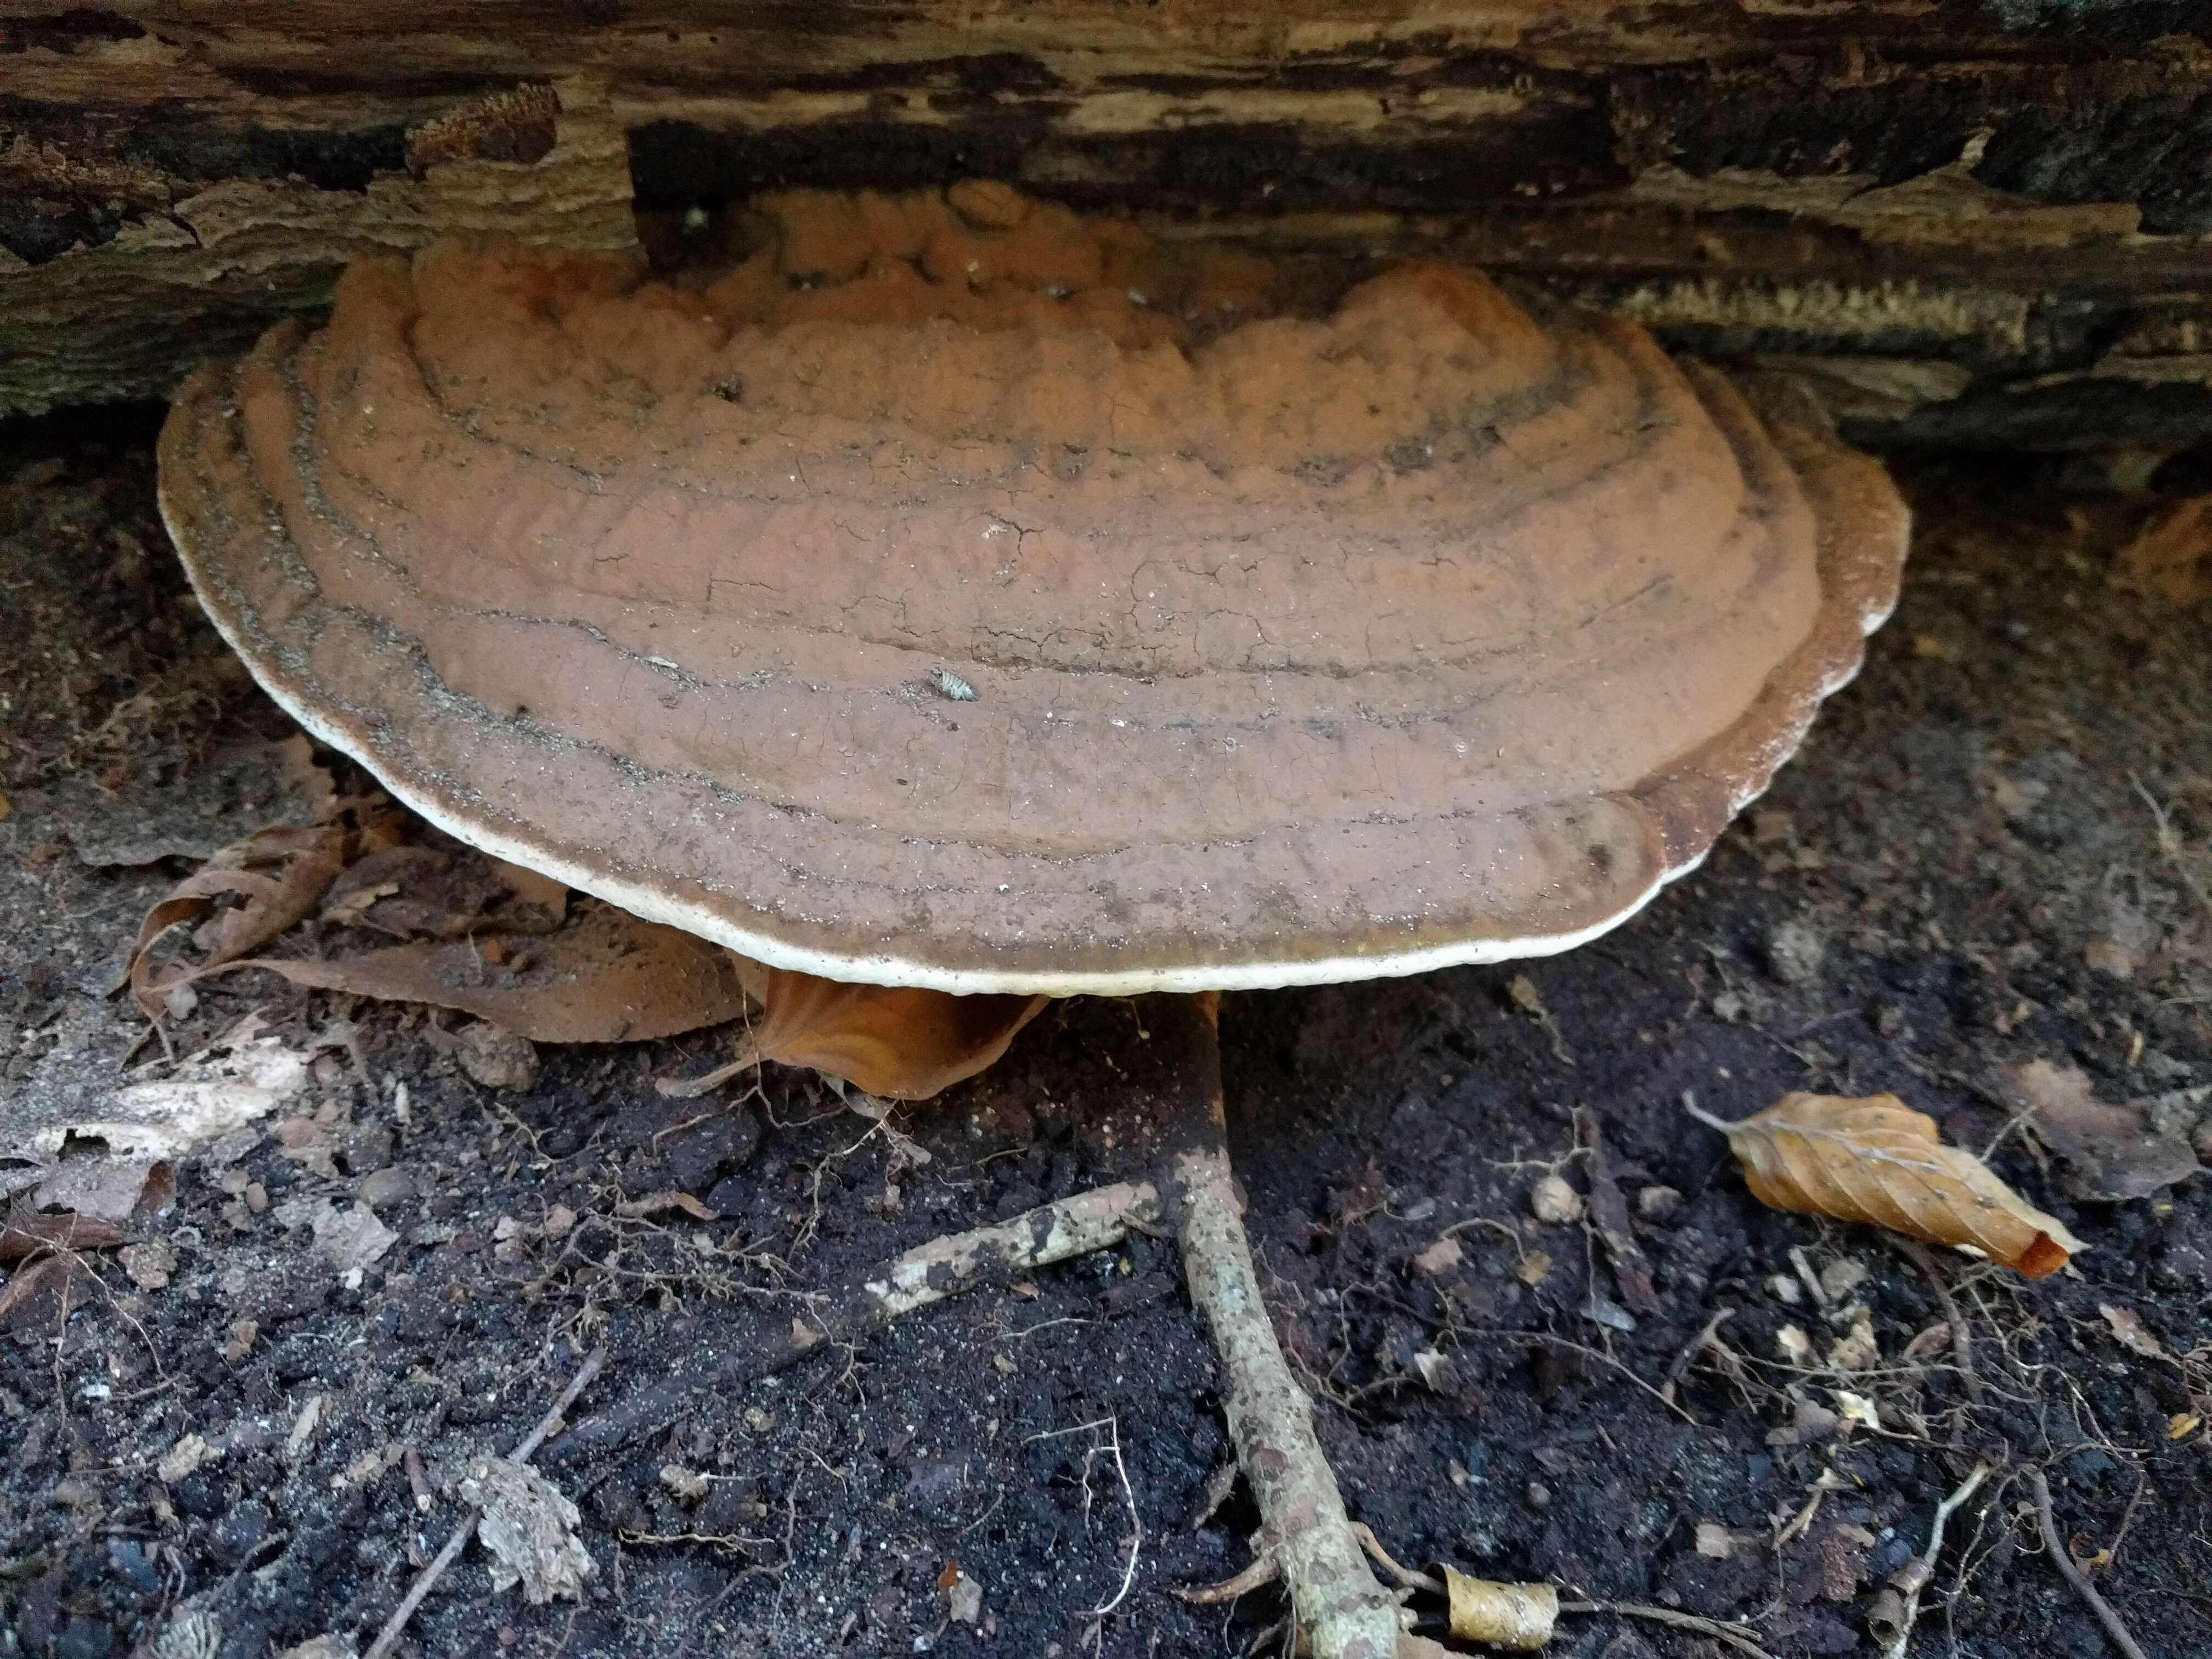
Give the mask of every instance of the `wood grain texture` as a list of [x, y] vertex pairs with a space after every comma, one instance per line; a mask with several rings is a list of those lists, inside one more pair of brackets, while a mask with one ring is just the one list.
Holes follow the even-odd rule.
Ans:
[[[1802, 8], [1685, 0], [1630, 9], [1493, 0], [1444, 7], [1371, 0], [1254, 8], [1193, 0], [1135, 8], [1107, 1], [725, 5], [653, 0], [557, 8], [481, 0], [410, 8], [123, 0], [101, 6], [15, 9], [0, 55], [0, 246], [27, 264], [0, 268], [0, 412], [170, 390], [201, 340], [210, 356], [239, 348], [258, 324], [319, 307], [366, 211], [389, 246], [407, 219], [421, 245], [447, 228], [436, 169], [408, 171], [414, 135], [471, 102], [543, 82], [599, 88], [648, 215], [710, 209], [774, 188], [935, 185], [960, 176], [1004, 177], [1078, 207], [1131, 209], [1342, 252], [1413, 242], [1539, 291], [1642, 320], [1674, 349], [1837, 366], [1810, 380], [1859, 441], [2063, 447], [2182, 447], [2212, 431], [2212, 374], [2201, 350], [2158, 342], [2212, 322], [2212, 25], [2183, 0], [2083, 4], [1872, 0]], [[501, 225], [539, 239], [602, 246], [568, 189], [543, 195], [510, 153]], [[201, 231], [198, 197], [229, 189], [228, 233], [258, 240], [229, 253]], [[611, 203], [625, 191], [612, 155], [592, 194]]]

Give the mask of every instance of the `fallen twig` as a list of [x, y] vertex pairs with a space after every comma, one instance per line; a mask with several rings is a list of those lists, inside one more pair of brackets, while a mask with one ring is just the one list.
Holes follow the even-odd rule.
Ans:
[[573, 1427], [549, 1449], [549, 1459], [560, 1462], [622, 1446], [665, 1426], [693, 1399], [778, 1372], [827, 1343], [848, 1343], [908, 1313], [981, 1285], [1010, 1283], [1022, 1273], [1110, 1247], [1158, 1215], [1158, 1195], [1151, 1183], [1123, 1182], [1092, 1189], [1024, 1212], [1003, 1223], [934, 1240], [883, 1263], [862, 1278], [830, 1291], [805, 1316], [763, 1341], [733, 1343], [726, 1359], [711, 1370], [680, 1371], [641, 1390], [612, 1409]]
[[[482, 1512], [472, 1507], [436, 1557], [420, 1572], [402, 1602], [384, 1625], [363, 1659], [384, 1659], [399, 1639], [416, 1609], [476, 1532]], [[563, 1414], [605, 1367], [609, 1352], [603, 1346], [591, 1352], [545, 1415], [509, 1455], [512, 1463], [526, 1464], [562, 1420]]]
[[1675, 1406], [1680, 1382], [1697, 1355], [1709, 1345], [1715, 1343], [1720, 1326], [1731, 1317], [1735, 1310], [1723, 1307], [1711, 1315], [1690, 1341], [1680, 1349], [1668, 1367], [1659, 1391], [1661, 1397], [1671, 1407]]
[[[1972, 1497], [1992, 1471], [1987, 1462], [1978, 1462], [1964, 1481], [1936, 1505], [1927, 1545], [1921, 1553], [1891, 1575], [1882, 1596], [1896, 1595], [1900, 1599], [1893, 1609], [1877, 1606], [1869, 1615], [1869, 1628], [1884, 1638], [1881, 1659], [1902, 1659], [1917, 1618], [1925, 1586], [1932, 1580], [1949, 1517]], [[1883, 1628], [1875, 1629], [1877, 1619]]]
[[2131, 1635], [2122, 1620], [2073, 1559], [2057, 1533], [2047, 1480], [2040, 1468], [2031, 1468], [2026, 1474], [2036, 1504], [2039, 1528], [2047, 1553], [2063, 1577], [2097, 1618], [2112, 1644], [2127, 1659], [2147, 1659], [2144, 1650]]
[[1650, 1317], [1663, 1311], [1655, 1290], [1650, 1262], [1632, 1231], [1626, 1201], [1617, 1182], [1595, 1114], [1584, 1107], [1577, 1107], [1573, 1115], [1577, 1131], [1589, 1152], [1585, 1168], [1590, 1185], [1589, 1214], [1609, 1258], [1623, 1302], [1634, 1312]]

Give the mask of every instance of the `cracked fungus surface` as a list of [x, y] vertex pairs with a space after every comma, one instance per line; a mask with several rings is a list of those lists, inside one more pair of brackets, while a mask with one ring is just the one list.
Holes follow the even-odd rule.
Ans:
[[349, 270], [325, 329], [276, 328], [240, 363], [200, 371], [181, 391], [161, 442], [163, 510], [204, 603], [262, 682], [311, 729], [363, 760], [410, 804], [476, 843], [782, 967], [958, 990], [1240, 987], [1363, 976], [1563, 948], [1632, 913], [1765, 785], [1894, 599], [1905, 513], [1883, 474], [1784, 393], [1672, 362], [1637, 327], [1599, 320], [1540, 326], [1478, 274], [1424, 264], [1389, 270], [1314, 308], [1266, 264], [969, 185], [945, 196], [772, 198], [758, 205], [750, 253], [721, 273], [657, 283], [630, 261], [453, 245]]

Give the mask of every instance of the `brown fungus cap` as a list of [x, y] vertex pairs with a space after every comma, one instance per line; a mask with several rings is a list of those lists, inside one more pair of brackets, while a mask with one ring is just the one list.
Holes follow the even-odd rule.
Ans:
[[180, 392], [161, 444], [163, 510], [208, 611], [274, 696], [429, 818], [495, 853], [777, 966], [875, 983], [1046, 993], [1243, 988], [1362, 977], [1566, 949], [1632, 915], [1765, 787], [1894, 601], [1906, 515], [1887, 479], [1787, 395], [1671, 361], [1638, 328], [1604, 320], [1541, 327], [1479, 276], [1425, 265], [1389, 271], [1313, 310], [1269, 266], [970, 185], [945, 197], [780, 198], [761, 204], [751, 255], [715, 278], [658, 283], [624, 261], [450, 245], [349, 270], [326, 329], [276, 328], [240, 363], [198, 372]]

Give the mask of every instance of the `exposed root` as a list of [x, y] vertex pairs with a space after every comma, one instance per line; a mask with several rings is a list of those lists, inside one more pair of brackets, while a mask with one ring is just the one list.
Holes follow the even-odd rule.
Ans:
[[1279, 1568], [1274, 1557], [1263, 1552], [1237, 1574], [1211, 1585], [1172, 1588], [1171, 1593], [1188, 1603], [1197, 1605], [1215, 1605], [1237, 1600], [1274, 1583], [1279, 1577]]
[[2030, 1468], [2027, 1475], [2036, 1504], [2039, 1531], [2052, 1563], [2098, 1620], [2113, 1647], [2127, 1659], [2147, 1659], [2143, 1650], [2132, 1636], [2124, 1621], [2072, 1559], [2058, 1533], [2054, 1518], [2051, 1498], [2046, 1479], [2040, 1468]]
[[1103, 1443], [1092, 1444], [1085, 1452], [1083, 1482], [1086, 1524], [1091, 1504], [1089, 1470], [1093, 1461], [1102, 1455], [1111, 1458], [1131, 1524], [1126, 1565], [1119, 1588], [1109, 1600], [1087, 1611], [1085, 1616], [1097, 1620], [1116, 1610], [1127, 1598], [1133, 1584], [1145, 1534], [1141, 1518], [1128, 1478], [1116, 1418], [1109, 1416], [1063, 1430], [1048, 1431], [1028, 1437], [1032, 1442], [1103, 1429], [1107, 1437]]
[[[1922, 1553], [1892, 1575], [1888, 1584], [1869, 1614], [1869, 1626], [1882, 1641], [1881, 1659], [1903, 1659], [1919, 1613], [1922, 1597], [1942, 1549], [1945, 1531], [1951, 1515], [1973, 1495], [1992, 1471], [1987, 1462], [1978, 1462], [1966, 1480], [1938, 1504], [1932, 1521], [1929, 1542]], [[1883, 1604], [1890, 1597], [1898, 1598], [1894, 1608]]]
[[1711, 1637], [1751, 1659], [1771, 1659], [1763, 1648], [1741, 1626], [1678, 1610], [1638, 1603], [1607, 1601], [1560, 1602], [1557, 1610], [1563, 1614], [1606, 1614], [1641, 1619]]
[[1438, 1579], [1406, 1567], [1389, 1553], [1370, 1527], [1362, 1522], [1353, 1522], [1351, 1527], [1355, 1539], [1369, 1556], [1403, 1589], [1427, 1591], [1435, 1594], [1447, 1594], [1447, 1585]]
[[1266, 1554], [1277, 1565], [1290, 1595], [1299, 1641], [1314, 1659], [1390, 1659], [1401, 1650], [1398, 1603], [1376, 1581], [1361, 1554], [1334, 1479], [1315, 1436], [1310, 1401], [1292, 1377], [1261, 1295], [1233, 1186], [1224, 1136], [1217, 1028], [1218, 997], [1207, 994], [1162, 1000], [1149, 1010], [1155, 1038], [1170, 1037], [1187, 1058], [1170, 1107], [1165, 1165], [1169, 1212], [1176, 1221], [1192, 1300], [1206, 1319], [1224, 1370], [1224, 1411], [1231, 1435], [1261, 1513]]

